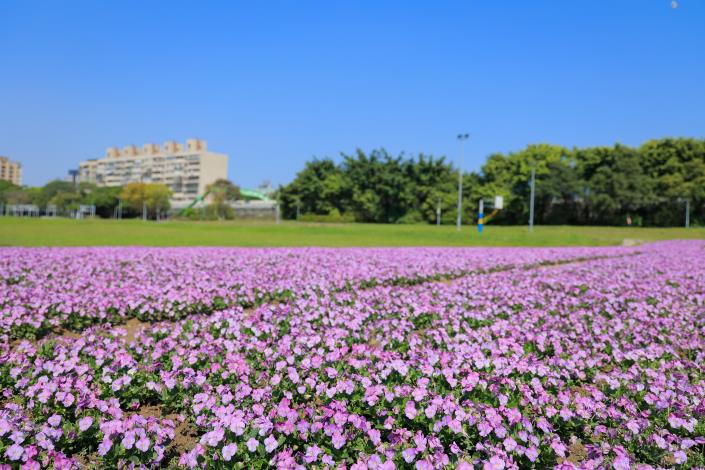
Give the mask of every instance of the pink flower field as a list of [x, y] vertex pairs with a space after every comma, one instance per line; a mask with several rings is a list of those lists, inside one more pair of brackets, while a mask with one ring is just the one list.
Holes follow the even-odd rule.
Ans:
[[633, 247], [579, 248], [228, 249], [220, 248], [0, 248], [0, 469], [71, 468], [267, 468], [416, 469], [613, 468], [618, 469], [705, 468], [705, 241], [669, 241]]

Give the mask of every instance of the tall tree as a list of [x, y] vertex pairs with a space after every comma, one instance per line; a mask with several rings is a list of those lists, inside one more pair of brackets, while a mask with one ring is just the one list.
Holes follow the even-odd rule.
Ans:
[[162, 211], [167, 211], [170, 207], [171, 190], [166, 186], [162, 184], [152, 183], [129, 183], [123, 187], [120, 197], [128, 206], [136, 212], [141, 213], [144, 206], [149, 213], [156, 214], [157, 210]]
[[219, 219], [228, 219], [233, 218], [234, 215], [233, 210], [229, 203], [240, 198], [240, 188], [227, 179], [219, 179], [207, 186], [206, 190], [209, 192], [212, 199], [211, 207]]

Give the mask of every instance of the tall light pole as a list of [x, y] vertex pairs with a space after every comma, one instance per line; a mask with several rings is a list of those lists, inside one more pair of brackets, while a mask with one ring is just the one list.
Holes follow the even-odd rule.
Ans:
[[685, 199], [685, 228], [689, 228], [690, 224], [690, 208], [689, 199]]
[[530, 205], [529, 226], [529, 230], [533, 232], [534, 220], [534, 209], [535, 187], [535, 164], [531, 171], [530, 194]]
[[436, 215], [436, 225], [439, 226], [440, 226], [441, 218], [441, 198], [439, 197], [437, 202]]
[[464, 157], [464, 141], [469, 138], [469, 134], [465, 133], [466, 134], [459, 134], [457, 137], [460, 143], [460, 162], [458, 170], [459, 174], [458, 181], [458, 196], [457, 219], [457, 230], [460, 231], [461, 230], [462, 216], [462, 169]]

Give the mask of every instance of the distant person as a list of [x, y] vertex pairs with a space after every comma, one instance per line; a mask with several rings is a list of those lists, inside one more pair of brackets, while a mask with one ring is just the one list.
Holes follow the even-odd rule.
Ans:
[[626, 222], [628, 226], [631, 226], [632, 224], [632, 220], [630, 216], [628, 215], [626, 219]]

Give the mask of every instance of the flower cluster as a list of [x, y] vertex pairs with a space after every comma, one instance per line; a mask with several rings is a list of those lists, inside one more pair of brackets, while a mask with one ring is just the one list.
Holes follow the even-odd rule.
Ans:
[[[247, 259], [251, 269], [269, 272], [273, 258], [286, 265], [275, 270], [281, 277], [265, 277], [240, 292], [275, 292], [288, 281], [292, 296], [245, 304], [235, 301], [173, 320], [155, 314], [128, 336], [123, 326], [97, 324], [78, 334], [10, 342], [0, 356], [0, 464], [55, 467], [316, 468], [380, 469], [403, 468], [652, 468], [705, 466], [705, 244], [678, 240], [632, 248], [531, 250], [507, 249], [487, 250], [489, 262], [483, 265], [480, 250], [275, 250], [235, 251], [228, 260]], [[196, 265], [223, 268], [225, 249], [199, 250], [190, 255], [174, 250], [174, 265], [188, 258]], [[152, 279], [147, 272], [156, 254], [115, 275], [117, 279]], [[298, 266], [308, 258], [321, 266], [315, 269]], [[40, 315], [41, 305], [24, 305], [32, 315]], [[361, 266], [353, 270], [345, 256], [360, 260]], [[337, 272], [323, 253], [342, 263]], [[133, 298], [107, 295], [111, 303]], [[131, 285], [136, 290], [154, 287], [148, 283]], [[5, 279], [20, 274], [6, 267]]]
[[126, 248], [3, 248], [0, 263], [0, 338], [37, 338], [60, 328], [79, 330], [96, 323], [120, 323], [130, 316], [144, 320], [177, 319], [196, 313], [205, 314], [231, 306], [250, 306], [273, 300], [286, 300], [295, 296], [388, 283], [412, 283], [430, 279], [451, 278], [478, 271], [511, 266], [556, 262], [583, 257], [606, 256], [618, 252], [618, 248], [592, 248], [507, 250], [449, 249], [313, 249], [151, 248], [130, 247]]

